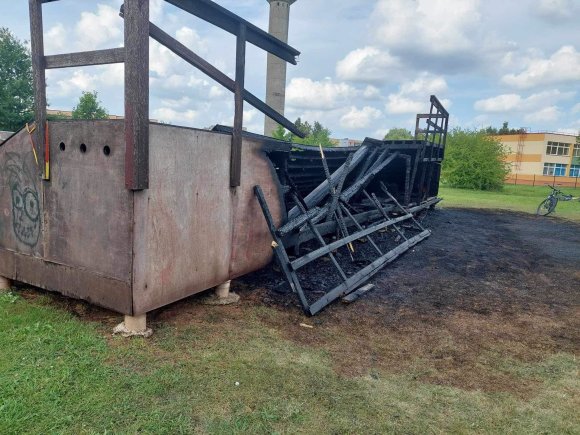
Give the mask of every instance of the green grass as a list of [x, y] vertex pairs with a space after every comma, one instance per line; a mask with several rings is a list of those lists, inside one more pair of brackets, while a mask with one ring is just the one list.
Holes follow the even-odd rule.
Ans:
[[[510, 210], [535, 214], [537, 208], [540, 203], [550, 192], [549, 188], [542, 186], [505, 185], [503, 190], [498, 192], [472, 190], [451, 188], [442, 186], [438, 195], [445, 200], [440, 205], [444, 207], [456, 207], [479, 208]], [[560, 201], [557, 206], [556, 211], [551, 215], [580, 222], [580, 201]], [[571, 194], [576, 197], [580, 196], [580, 187], [576, 189], [562, 186], [561, 190], [567, 194]]]
[[220, 311], [211, 319], [182, 326], [159, 326], [151, 340], [111, 338], [107, 328], [99, 324], [79, 321], [67, 312], [53, 306], [47, 297], [25, 300], [13, 293], [0, 294], [0, 434], [40, 433], [44, 434], [121, 433], [402, 433], [578, 433], [578, 364], [572, 354], [557, 354], [531, 365], [499, 357], [498, 369], [517, 377], [538, 382], [538, 391], [525, 399], [509, 393], [487, 393], [435, 385], [418, 381], [412, 373], [374, 373], [354, 379], [336, 374], [327, 354], [314, 347], [303, 347], [282, 338], [279, 332], [261, 321], [264, 317], [277, 315], [273, 309], [262, 307], [244, 308], [244, 321], [224, 330]]

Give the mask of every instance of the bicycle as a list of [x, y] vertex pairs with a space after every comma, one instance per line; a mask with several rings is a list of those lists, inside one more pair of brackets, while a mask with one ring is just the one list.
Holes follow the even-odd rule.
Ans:
[[571, 195], [565, 194], [554, 186], [548, 185], [552, 190], [546, 199], [543, 200], [539, 205], [536, 212], [536, 215], [541, 216], [547, 216], [554, 211], [559, 201], [569, 201], [580, 198], [576, 198]]

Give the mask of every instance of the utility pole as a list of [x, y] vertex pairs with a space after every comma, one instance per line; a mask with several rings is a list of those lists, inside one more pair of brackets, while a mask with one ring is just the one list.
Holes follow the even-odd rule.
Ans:
[[[287, 66], [285, 61], [280, 59], [271, 53], [268, 53], [267, 64], [267, 78], [266, 103], [284, 116], [286, 84], [286, 72]], [[269, 33], [285, 43], [289, 42], [288, 41], [289, 19], [290, 7], [296, 0], [267, 0], [270, 5]], [[276, 122], [267, 117], [265, 119], [264, 134], [270, 137], [279, 126]]]

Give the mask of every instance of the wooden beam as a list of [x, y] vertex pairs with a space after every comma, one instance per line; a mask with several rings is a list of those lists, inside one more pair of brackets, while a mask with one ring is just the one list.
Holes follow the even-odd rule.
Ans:
[[124, 4], [125, 24], [125, 113], [125, 140], [126, 144], [125, 167], [125, 183], [127, 188], [133, 190], [147, 189], [149, 182], [149, 0], [125, 0]]
[[223, 29], [224, 30], [237, 36], [241, 25], [246, 26], [246, 41], [292, 64], [297, 65], [296, 57], [300, 55], [300, 52], [282, 41], [243, 19], [225, 8], [210, 0], [166, 0], [167, 2], [204, 20]]
[[49, 172], [45, 163], [49, 156], [46, 154], [44, 137], [46, 121], [46, 109], [47, 105], [46, 94], [46, 86], [44, 56], [43, 29], [42, 4], [41, 0], [29, 0], [30, 30], [31, 28], [31, 54], [33, 75], [34, 97], [35, 105], [34, 110], [36, 125], [36, 129], [33, 134], [34, 145], [38, 156], [39, 166], [39, 172], [44, 180], [49, 178]]
[[246, 43], [246, 25], [242, 22], [239, 26], [239, 32], [237, 36], [236, 53], [236, 62], [235, 85], [234, 95], [235, 105], [235, 110], [234, 123], [232, 135], [231, 157], [230, 168], [230, 187], [236, 187], [240, 185], [241, 181], [242, 136], [243, 130], [243, 109], [244, 101], [243, 94], [245, 83], [245, 65]]
[[125, 48], [113, 48], [115, 49], [110, 49], [63, 54], [45, 56], [44, 60], [46, 69], [64, 68], [108, 64], [121, 63], [125, 62]]
[[[235, 81], [171, 36], [152, 23], [149, 23], [149, 33], [152, 38], [170, 50], [175, 54], [211, 78], [230, 91], [235, 93]], [[296, 127], [294, 123], [289, 120], [244, 88], [243, 95], [244, 100], [264, 114], [272, 119], [294, 134], [300, 137], [304, 137], [306, 135]]]

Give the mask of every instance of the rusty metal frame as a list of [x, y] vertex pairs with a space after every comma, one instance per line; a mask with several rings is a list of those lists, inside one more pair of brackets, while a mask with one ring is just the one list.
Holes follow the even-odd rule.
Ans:
[[45, 180], [49, 180], [50, 160], [49, 150], [43, 139], [46, 122], [46, 88], [45, 69], [63, 68], [116, 63], [125, 63], [125, 139], [126, 145], [125, 168], [125, 184], [128, 189], [140, 190], [149, 188], [149, 35], [200, 70], [234, 93], [235, 113], [232, 134], [230, 173], [230, 187], [240, 186], [241, 170], [241, 156], [244, 100], [301, 138], [305, 136], [291, 122], [244, 88], [246, 47], [247, 41], [293, 64], [300, 52], [210, 0], [166, 0], [167, 2], [216, 26], [236, 36], [236, 71], [234, 81], [171, 37], [149, 22], [149, 0], [126, 0], [121, 8], [121, 16], [125, 19], [124, 48], [120, 48], [44, 56], [42, 4], [55, 2], [59, 0], [29, 0], [31, 36], [31, 45], [35, 95], [35, 117], [38, 127], [35, 132], [34, 141], [44, 165], [42, 175]]

